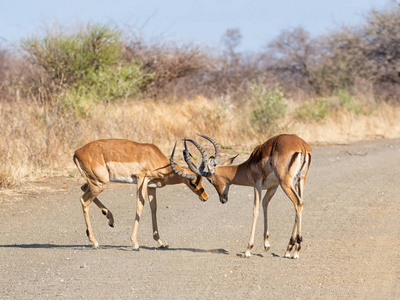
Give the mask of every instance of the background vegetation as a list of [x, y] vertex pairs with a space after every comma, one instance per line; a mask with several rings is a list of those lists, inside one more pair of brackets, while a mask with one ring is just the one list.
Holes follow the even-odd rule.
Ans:
[[400, 115], [400, 7], [394, 3], [383, 10], [371, 10], [365, 17], [365, 22], [354, 28], [342, 27], [323, 36], [313, 37], [303, 28], [285, 30], [258, 53], [243, 53], [236, 51], [243, 37], [238, 29], [230, 29], [221, 37], [223, 49], [214, 50], [193, 43], [181, 44], [153, 40], [140, 36], [130, 35], [109, 24], [87, 24], [76, 30], [56, 28], [22, 40], [20, 49], [13, 50], [0, 46], [0, 187], [9, 187], [29, 179], [56, 174], [69, 174], [74, 167], [71, 158], [74, 150], [93, 139], [115, 137], [155, 143], [167, 154], [176, 140], [199, 133], [213, 136], [224, 148], [239, 151], [247, 151], [276, 133], [295, 132], [311, 143], [339, 142], [376, 137], [400, 137], [400, 129], [397, 121]]

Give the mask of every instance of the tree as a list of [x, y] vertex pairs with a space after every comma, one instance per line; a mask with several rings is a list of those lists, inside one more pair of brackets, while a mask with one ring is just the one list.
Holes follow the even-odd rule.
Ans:
[[317, 57], [313, 39], [311, 39], [310, 35], [306, 30], [300, 27], [289, 30], [285, 30], [274, 40], [268, 44], [266, 48], [269, 59], [266, 68], [273, 72], [280, 80], [286, 89], [300, 88], [307, 90], [315, 90], [316, 88], [311, 68]]

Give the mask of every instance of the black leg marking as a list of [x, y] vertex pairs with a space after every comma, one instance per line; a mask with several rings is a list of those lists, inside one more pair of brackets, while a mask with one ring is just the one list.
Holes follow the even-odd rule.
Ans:
[[291, 237], [291, 238], [288, 245], [287, 250], [288, 252], [292, 251], [293, 247], [294, 246], [296, 242], [295, 238]]
[[87, 237], [89, 237], [89, 230], [87, 228], [86, 233]]
[[303, 240], [304, 239], [300, 236], [297, 236], [297, 251], [300, 251], [301, 249], [301, 243]]
[[297, 243], [300, 244], [303, 240], [302, 236], [297, 236]]
[[88, 185], [86, 182], [85, 184], [81, 186], [81, 190], [84, 192], [86, 192], [87, 188], [88, 190]]
[[107, 211], [106, 210], [102, 210], [103, 215], [107, 216], [105, 215], [107, 215]]

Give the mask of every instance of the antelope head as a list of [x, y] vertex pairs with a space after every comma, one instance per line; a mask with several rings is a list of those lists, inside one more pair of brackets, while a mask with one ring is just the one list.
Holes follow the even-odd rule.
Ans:
[[[170, 164], [172, 169], [175, 174], [183, 178], [183, 182], [197, 195], [198, 195], [200, 200], [204, 202], [208, 200], [208, 195], [205, 190], [203, 186], [202, 180], [202, 176], [196, 173], [195, 173], [189, 169], [189, 170], [179, 167], [179, 165], [177, 169], [177, 165], [174, 161], [174, 154], [176, 146], [176, 142], [175, 145], [171, 154], [170, 160]], [[189, 160], [194, 167], [194, 162], [190, 158]], [[182, 171], [178, 170], [178, 168], [183, 170]], [[185, 172], [188, 171], [190, 172]]]
[[[194, 140], [185, 138], [184, 143], [185, 147], [184, 154], [184, 158], [188, 166], [191, 171], [199, 176], [205, 177], [216, 189], [220, 199], [221, 203], [225, 204], [228, 200], [228, 196], [230, 184], [225, 171], [219, 166], [226, 166], [232, 164], [237, 155], [229, 159], [220, 165], [218, 165], [218, 162], [220, 151], [218, 144], [212, 139], [208, 137], [203, 135], [198, 135], [206, 139], [213, 144], [215, 152], [214, 151], [214, 156], [207, 157], [205, 150]], [[190, 153], [187, 147], [187, 141], [192, 143], [199, 151], [202, 157], [202, 161], [200, 166], [198, 169], [192, 162]]]

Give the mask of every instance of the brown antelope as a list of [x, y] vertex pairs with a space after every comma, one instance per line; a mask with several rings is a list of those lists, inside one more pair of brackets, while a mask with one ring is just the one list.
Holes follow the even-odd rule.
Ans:
[[96, 198], [106, 187], [109, 182], [132, 183], [137, 183], [136, 217], [134, 223], [132, 236], [133, 250], [139, 250], [137, 235], [140, 217], [143, 209], [147, 190], [151, 209], [153, 232], [153, 237], [157, 242], [159, 247], [169, 247], [161, 241], [159, 234], [156, 215], [157, 206], [156, 197], [156, 189], [167, 185], [185, 183], [203, 202], [209, 198], [203, 187], [201, 175], [194, 174], [188, 169], [175, 164], [173, 160], [176, 144], [172, 152], [170, 160], [160, 151], [158, 147], [152, 144], [139, 143], [123, 139], [104, 139], [91, 142], [76, 151], [73, 158], [76, 165], [86, 182], [82, 187], [84, 193], [81, 199], [82, 208], [87, 228], [86, 233], [94, 248], [98, 248], [98, 243], [94, 236], [89, 217], [89, 207], [92, 201], [100, 208], [102, 212], [109, 220], [109, 225], [114, 228], [114, 219], [112, 213]]
[[[286, 252], [284, 257], [290, 257], [291, 250], [295, 244], [294, 258], [298, 258], [302, 240], [301, 229], [301, 222], [303, 206], [302, 196], [307, 174], [311, 160], [312, 148], [303, 140], [295, 135], [282, 134], [271, 138], [263, 144], [256, 147], [251, 154], [248, 160], [238, 165], [231, 165], [236, 156], [229, 159], [221, 165], [218, 165], [219, 147], [214, 140], [206, 136], [200, 135], [211, 142], [215, 149], [215, 156], [211, 156], [208, 160], [204, 149], [196, 142], [190, 139], [185, 139], [184, 159], [193, 172], [206, 178], [216, 188], [221, 202], [225, 204], [228, 200], [228, 194], [230, 185], [254, 186], [254, 198], [253, 219], [249, 243], [245, 253], [245, 257], [250, 257], [254, 242], [256, 223], [259, 212], [262, 190], [267, 190], [262, 202], [264, 214], [264, 247], [266, 251], [270, 248], [267, 215], [268, 204], [280, 185], [285, 193], [294, 204], [296, 214], [294, 226]], [[193, 143], [203, 156], [201, 166], [197, 169], [190, 159], [190, 154], [187, 148], [186, 141]]]

